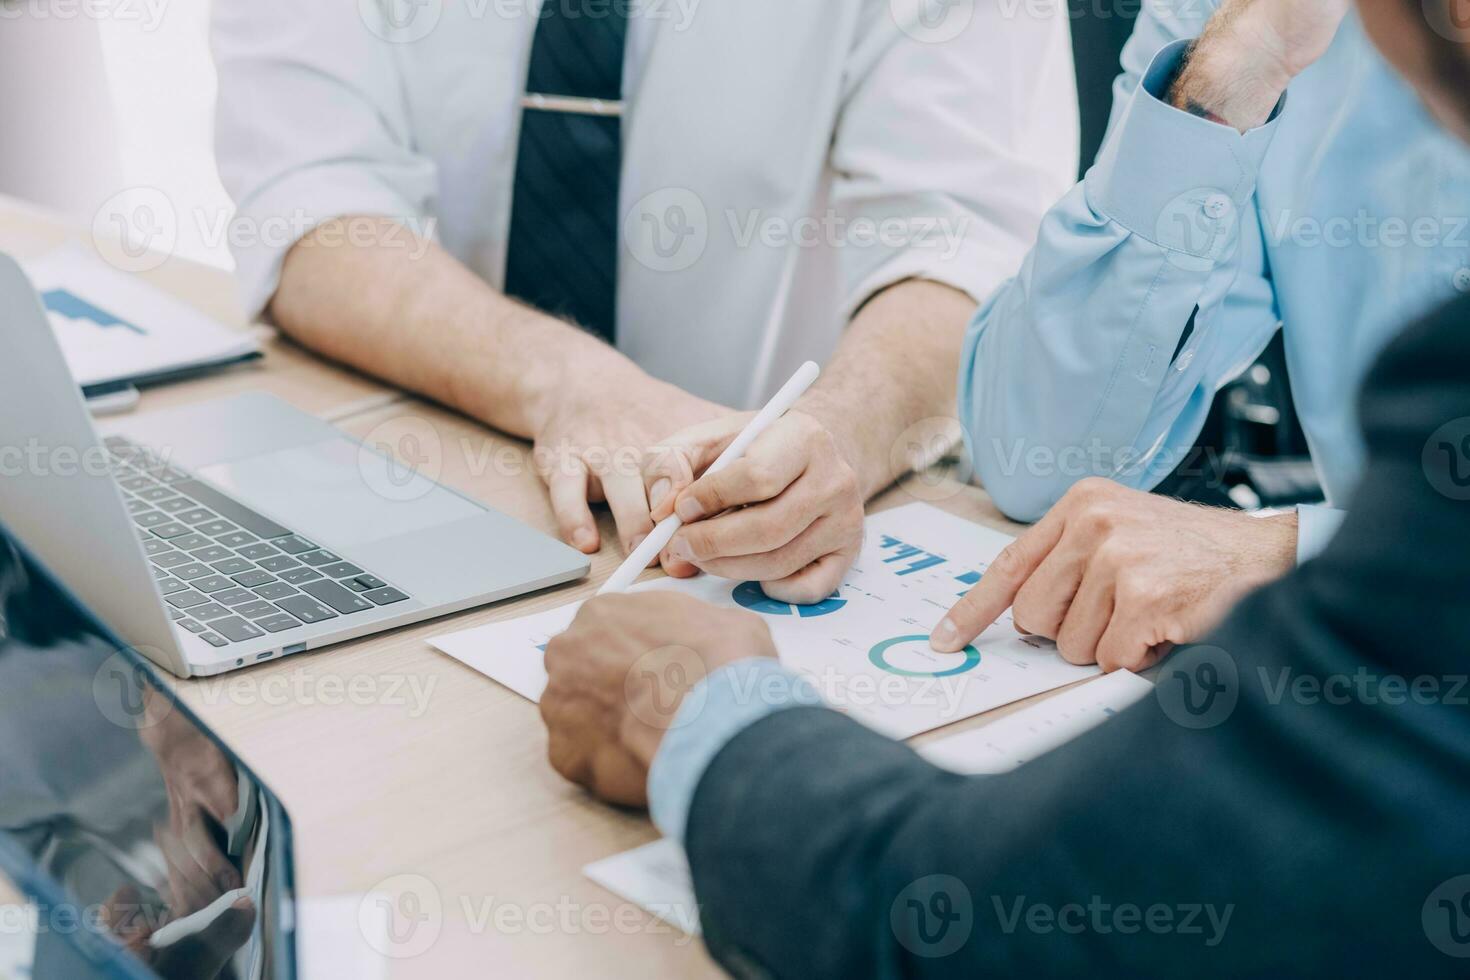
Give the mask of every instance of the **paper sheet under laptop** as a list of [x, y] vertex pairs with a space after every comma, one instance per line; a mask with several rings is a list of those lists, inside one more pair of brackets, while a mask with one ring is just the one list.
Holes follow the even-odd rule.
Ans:
[[[767, 598], [757, 584], [702, 576], [687, 580], [662, 579], [637, 586], [636, 591], [668, 589], [688, 593], [718, 606], [746, 608], [760, 615], [770, 628], [783, 664], [807, 678], [825, 703], [890, 736], [904, 738], [1096, 675], [1098, 669], [1065, 663], [1049, 640], [1018, 635], [1007, 613], [961, 654], [938, 654], [929, 648], [928, 635], [957, 599], [972, 587], [1011, 538], [925, 504], [912, 504], [870, 517], [861, 554], [836, 594], [813, 606], [794, 606]], [[531, 700], [538, 700], [546, 684], [543, 655], [546, 642], [569, 626], [579, 606], [574, 605], [430, 639], [430, 644]]]
[[[992, 775], [1008, 772], [1084, 734], [1148, 695], [1153, 683], [1127, 671], [1118, 671], [1073, 688], [972, 731], [936, 740], [919, 749], [920, 754], [936, 765], [967, 775]], [[606, 889], [693, 936], [699, 934], [699, 915], [687, 859], [679, 844], [665, 838], [586, 866], [583, 874]]]
[[142, 383], [232, 363], [259, 354], [259, 347], [249, 334], [223, 325], [134, 276], [119, 271], [86, 249], [70, 244], [24, 264], [25, 271], [40, 295], [75, 380], [86, 390], [120, 383]]

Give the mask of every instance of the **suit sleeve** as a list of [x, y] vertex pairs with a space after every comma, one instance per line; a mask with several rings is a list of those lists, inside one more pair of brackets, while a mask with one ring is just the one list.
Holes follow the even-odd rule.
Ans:
[[1470, 942], [1470, 710], [1467, 706], [1464, 615], [1470, 567], [1470, 387], [1461, 368], [1470, 356], [1470, 300], [1407, 332], [1374, 368], [1361, 403], [1371, 463], [1346, 522], [1322, 556], [1247, 599], [1212, 637], [1165, 662], [1156, 695], [1085, 737], [1004, 776], [965, 778], [938, 770], [907, 750], [824, 708], [798, 707], [767, 716], [727, 743], [697, 784], [686, 841], [709, 948], [737, 976], [966, 977], [1078, 974], [1151, 976], [1462, 975]]

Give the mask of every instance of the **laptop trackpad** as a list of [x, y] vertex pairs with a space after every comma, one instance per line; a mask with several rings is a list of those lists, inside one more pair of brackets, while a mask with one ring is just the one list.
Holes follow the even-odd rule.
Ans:
[[425, 529], [484, 514], [486, 509], [441, 487], [411, 469], [342, 437], [201, 468], [195, 471], [250, 506], [307, 537], [317, 537], [334, 547], [349, 551], [352, 546]]

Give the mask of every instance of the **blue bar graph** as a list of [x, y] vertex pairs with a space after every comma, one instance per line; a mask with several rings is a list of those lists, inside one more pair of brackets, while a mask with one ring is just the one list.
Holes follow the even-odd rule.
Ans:
[[141, 336], [146, 336], [145, 330], [98, 307], [86, 300], [64, 289], [56, 289], [45, 292], [42, 296], [43, 303], [46, 309], [68, 319], [89, 321], [102, 328], [121, 327]]

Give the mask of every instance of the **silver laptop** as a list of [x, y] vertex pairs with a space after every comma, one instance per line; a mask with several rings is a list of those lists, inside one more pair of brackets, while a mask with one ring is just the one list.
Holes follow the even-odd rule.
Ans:
[[587, 556], [432, 481], [335, 428], [268, 395], [254, 393], [121, 420], [97, 434], [35, 291], [12, 258], [0, 257], [0, 521], [113, 630], [149, 659], [181, 677], [213, 674], [450, 613], [579, 578], [590, 568]]

